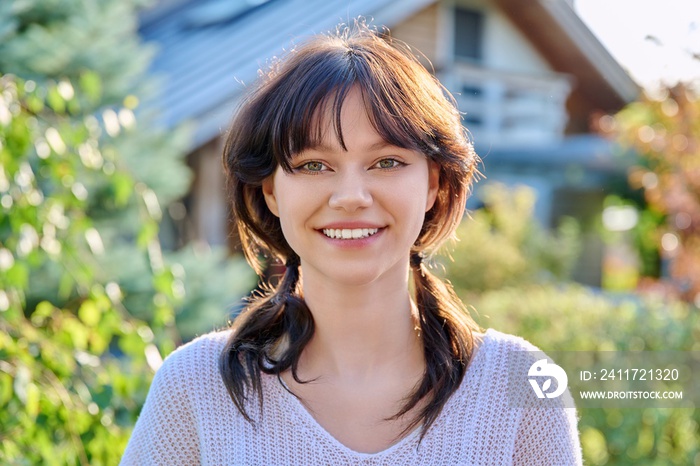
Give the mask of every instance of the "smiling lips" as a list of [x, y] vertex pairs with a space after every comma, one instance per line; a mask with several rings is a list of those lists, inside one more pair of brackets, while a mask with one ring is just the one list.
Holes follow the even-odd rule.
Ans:
[[361, 239], [369, 237], [377, 233], [380, 230], [377, 228], [356, 228], [352, 229], [323, 229], [322, 231], [324, 235], [330, 238], [335, 239], [342, 239], [346, 240], [353, 239]]

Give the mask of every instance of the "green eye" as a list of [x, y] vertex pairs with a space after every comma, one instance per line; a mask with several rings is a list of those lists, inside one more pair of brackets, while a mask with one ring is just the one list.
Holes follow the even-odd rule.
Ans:
[[384, 159], [378, 162], [378, 164], [379, 168], [386, 169], [394, 168], [398, 166], [400, 162], [394, 159]]
[[314, 171], [314, 172], [318, 171], [322, 171], [323, 167], [323, 163], [315, 161], [311, 161], [304, 164], [304, 168], [309, 171]]

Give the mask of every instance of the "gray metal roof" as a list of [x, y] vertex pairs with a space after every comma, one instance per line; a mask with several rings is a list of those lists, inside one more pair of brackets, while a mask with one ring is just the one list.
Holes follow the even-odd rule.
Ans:
[[159, 50], [150, 71], [161, 79], [162, 83], [158, 99], [145, 105], [159, 109], [162, 124], [170, 128], [184, 121], [190, 121], [196, 124], [193, 147], [197, 147], [219, 135], [226, 128], [245, 85], [256, 79], [258, 70], [266, 65], [266, 60], [280, 54], [310, 35], [330, 31], [342, 22], [350, 23], [358, 16], [363, 16], [378, 26], [392, 26], [435, 0], [255, 0], [246, 0], [252, 4], [259, 4], [246, 11], [231, 6], [232, 0], [182, 0], [173, 2], [169, 10], [143, 16], [140, 33], [144, 41], [156, 43]]

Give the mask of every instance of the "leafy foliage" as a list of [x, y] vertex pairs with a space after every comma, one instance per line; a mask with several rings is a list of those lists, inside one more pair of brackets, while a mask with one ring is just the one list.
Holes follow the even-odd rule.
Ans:
[[630, 183], [636, 189], [642, 189], [651, 214], [646, 219], [652, 218], [664, 228], [643, 228], [649, 224], [641, 225], [639, 231], [644, 233], [638, 244], [647, 249], [650, 242], [654, 243], [657, 249], [670, 263], [670, 272], [675, 281], [678, 293], [689, 302], [700, 299], [700, 199], [700, 97], [695, 89], [679, 84], [672, 88], [662, 89], [654, 96], [644, 95], [640, 100], [629, 105], [613, 117], [605, 116], [599, 121], [600, 128], [624, 146], [634, 149], [639, 155], [638, 165], [630, 172]]
[[[563, 286], [543, 285], [531, 285], [488, 291], [482, 294], [468, 293], [463, 295], [477, 311], [477, 321], [483, 326], [522, 336], [545, 351], [591, 351], [639, 350], [654, 351], [663, 350], [698, 351], [697, 341], [700, 334], [700, 312], [686, 303], [650, 297], [625, 297], [614, 299], [573, 284]], [[585, 465], [620, 465], [639, 464], [682, 465], [693, 464], [700, 451], [700, 414], [694, 409], [674, 409], [647, 408], [643, 409], [579, 409], [580, 420], [579, 424]]]
[[[151, 374], [163, 354], [173, 350], [173, 309], [177, 301], [172, 270], [160, 260], [157, 236], [145, 232], [157, 231], [159, 225], [146, 206], [148, 189], [123, 190], [122, 184], [136, 185], [130, 174], [116, 158], [98, 163], [83, 154], [99, 152], [99, 129], [90, 118], [70, 118], [65, 110], [75, 94], [68, 80], [42, 88], [9, 75], [0, 77], [0, 207], [0, 357], [0, 458], [6, 464], [115, 464], [125, 444], [134, 413], [145, 398]], [[141, 205], [139, 223], [144, 241], [139, 251], [151, 260], [150, 280], [144, 285], [152, 289], [154, 316], [152, 328], [130, 317], [123, 303], [123, 290], [99, 264], [106, 246], [92, 219], [87, 214], [91, 193], [79, 180], [89, 173], [100, 180], [101, 189], [113, 192], [113, 208], [117, 213], [133, 202]], [[58, 272], [61, 278], [49, 298], [31, 304], [48, 271]], [[48, 95], [61, 92], [64, 105], [50, 104]], [[145, 363], [144, 354], [150, 357], [151, 368]]]
[[[560, 271], [566, 271], [577, 249], [573, 232], [561, 233], [553, 238], [545, 233], [531, 234], [539, 227], [534, 227], [529, 208], [532, 204], [531, 192], [519, 190], [511, 192], [497, 185], [486, 200], [484, 210], [477, 211], [460, 226], [458, 243], [453, 254], [455, 264], [446, 263], [445, 267], [457, 293], [472, 310], [473, 316], [481, 326], [521, 336], [545, 351], [681, 350], [697, 352], [700, 333], [700, 312], [684, 302], [652, 297], [617, 296], [601, 293], [558, 279]], [[676, 465], [694, 464], [700, 452], [699, 431], [700, 413], [689, 409], [593, 409], [579, 410], [581, 438], [585, 465], [618, 465], [641, 464]], [[556, 250], [543, 253], [548, 247]]]
[[106, 105], [120, 104], [124, 96], [131, 94], [140, 85], [154, 52], [153, 48], [142, 46], [136, 34], [137, 18], [134, 13], [136, 8], [145, 4], [147, 0], [101, 1], [93, 0], [21, 0], [0, 3], [0, 70], [34, 80], [66, 78], [75, 83], [82, 80], [86, 91], [80, 104], [90, 104], [93, 108], [84, 108], [87, 112], [99, 109]]
[[497, 182], [482, 188], [482, 201], [485, 207], [472, 213], [470, 218], [462, 222], [457, 231], [458, 242], [450, 251], [451, 260], [442, 261], [455, 287], [465, 290], [490, 290], [508, 286], [567, 278], [579, 253], [578, 224], [572, 219], [566, 219], [555, 233], [546, 230], [532, 219], [535, 197], [534, 190], [524, 186], [511, 189]]
[[[191, 175], [183, 160], [187, 131], [164, 131], [155, 127], [151, 115], [137, 109], [146, 92], [143, 76], [153, 51], [140, 44], [135, 30], [137, 0], [22, 0], [0, 4], [0, 464], [117, 464], [144, 399], [154, 370], [180, 340], [225, 324], [225, 306], [234, 302], [253, 285], [252, 274], [239, 260], [226, 257], [222, 252], [189, 248], [173, 254], [162, 250], [158, 232], [164, 206], [186, 193]], [[194, 315], [198, 307], [207, 311], [197, 323], [176, 321], [179, 316]]]

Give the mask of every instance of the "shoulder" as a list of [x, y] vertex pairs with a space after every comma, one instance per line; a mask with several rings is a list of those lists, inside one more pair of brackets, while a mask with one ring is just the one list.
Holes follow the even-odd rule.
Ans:
[[231, 330], [223, 330], [209, 333], [198, 337], [191, 341], [179, 347], [164, 359], [162, 366], [157, 370], [153, 384], [166, 384], [171, 390], [181, 388], [191, 388], [195, 386], [219, 381], [219, 358], [231, 334]]
[[[521, 337], [489, 329], [484, 334], [471, 362], [474, 370], [481, 373], [483, 380], [488, 381], [488, 386], [505, 395], [505, 399], [516, 408], [545, 406], [559, 408], [573, 408], [574, 404], [567, 389], [568, 377], [564, 369], [558, 366], [555, 361], [538, 347]], [[537, 390], [536, 386], [543, 387], [543, 391]]]
[[508, 334], [492, 329], [488, 329], [485, 333], [482, 334], [481, 343], [477, 350], [477, 354], [483, 350], [491, 359], [496, 358], [517, 359], [522, 361], [529, 360], [533, 358], [541, 358], [545, 354], [541, 349], [522, 337], [516, 335]]
[[539, 351], [539, 348], [523, 338], [519, 336], [503, 333], [494, 329], [489, 328], [485, 333], [481, 334], [483, 342], [490, 342], [490, 351], [506, 351], [510, 350], [523, 351]]
[[213, 359], [218, 359], [226, 344], [231, 334], [231, 329], [226, 329], [205, 334], [198, 337], [175, 349], [165, 360], [163, 366], [190, 366], [195, 367], [208, 364]]
[[472, 360], [472, 364], [482, 366], [487, 366], [492, 370], [498, 368], [502, 370], [508, 367], [507, 362], [511, 362], [517, 360], [523, 361], [535, 358], [542, 354], [541, 350], [530, 342], [519, 336], [503, 333], [493, 329], [489, 329], [481, 334], [475, 334], [475, 350]]
[[488, 361], [488, 377], [508, 411], [515, 415], [516, 422], [514, 454], [517, 464], [527, 465], [547, 463], [581, 465], [581, 451], [577, 428], [578, 420], [573, 399], [567, 387], [569, 378], [561, 367], [539, 348], [523, 338], [489, 329], [484, 335], [483, 342], [479, 351], [486, 350], [482, 356]]
[[[474, 340], [475, 346], [463, 381], [460, 388], [465, 398], [473, 401], [477, 398], [490, 397], [499, 394], [499, 403], [504, 403], [506, 399], [505, 394], [513, 385], [513, 376], [516, 366], [521, 369], [525, 366], [525, 375], [530, 364], [537, 360], [539, 354], [542, 354], [536, 346], [521, 337], [500, 332], [493, 329], [489, 329], [482, 333], [474, 333]], [[488, 405], [493, 405], [493, 400], [489, 398]], [[530, 385], [526, 382], [526, 389]]]
[[144, 412], [150, 415], [185, 420], [193, 421], [193, 413], [198, 412], [204, 405], [211, 404], [212, 400], [226, 400], [226, 391], [219, 372], [219, 357], [226, 343], [230, 330], [203, 335], [179, 347], [165, 358], [162, 365], [156, 372], [150, 388], [144, 408]]
[[[173, 458], [178, 458], [178, 464], [197, 464], [200, 458], [201, 444], [201, 431], [207, 427], [201, 424], [202, 418], [208, 426], [205, 408], [212, 405], [212, 401], [225, 400], [226, 394], [218, 374], [218, 359], [231, 331], [222, 331], [204, 335], [178, 348], [170, 354], [156, 372], [146, 400], [122, 460], [122, 465], [141, 464], [157, 465], [164, 464], [172, 464]], [[217, 405], [225, 406], [222, 401]]]
[[519, 375], [517, 376], [527, 377], [530, 367], [536, 363], [546, 359], [548, 364], [554, 364], [554, 361], [542, 350], [530, 342], [519, 336], [503, 333], [493, 329], [489, 329], [484, 333], [483, 342], [479, 351], [483, 350], [486, 354], [485, 355], [493, 364], [494, 362], [503, 370], [508, 370], [511, 376]]

